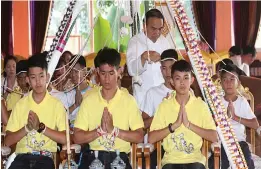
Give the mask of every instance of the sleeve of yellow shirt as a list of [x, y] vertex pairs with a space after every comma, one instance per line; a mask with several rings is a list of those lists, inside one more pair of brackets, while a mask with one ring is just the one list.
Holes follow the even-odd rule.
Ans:
[[207, 129], [209, 129], [216, 130], [216, 126], [214, 122], [213, 118], [208, 106], [205, 102], [201, 101], [203, 102], [202, 105], [202, 116], [203, 116], [202, 118], [204, 119], [202, 125], [203, 125], [202, 128]]
[[150, 131], [157, 130], [159, 130], [167, 126], [165, 126], [163, 115], [164, 113], [164, 105], [161, 103], [156, 111], [155, 116], [154, 114], [153, 120], [150, 127]]
[[130, 102], [129, 107], [130, 105], [129, 109], [130, 107], [129, 113], [130, 111], [129, 118], [129, 125], [131, 130], [136, 130], [140, 128], [143, 128], [144, 127], [144, 123], [142, 118], [141, 113], [136, 102], [134, 98], [132, 98], [132, 100]]
[[19, 116], [19, 109], [20, 111], [23, 110], [23, 106], [19, 104], [16, 104], [16, 105], [12, 111], [11, 115], [10, 116], [6, 127], [6, 131], [16, 132], [16, 131], [20, 130], [22, 126], [20, 125], [18, 124], [20, 124], [19, 119], [20, 119]]
[[6, 103], [7, 101], [7, 110], [9, 111], [13, 109], [18, 101], [21, 99], [21, 95], [18, 94], [13, 92], [14, 93], [12, 93], [8, 95], [6, 101], [7, 99]]
[[88, 122], [87, 113], [88, 112], [87, 107], [88, 103], [87, 105], [86, 101], [87, 103], [86, 99], [84, 100], [83, 101], [81, 105], [75, 121], [74, 126], [76, 128], [78, 128], [85, 131], [89, 130], [89, 129], [88, 125], [89, 126]]
[[55, 113], [57, 114], [56, 125], [58, 129], [58, 131], [62, 131], [66, 130], [66, 115], [67, 111], [66, 113], [64, 106], [63, 107], [62, 103], [58, 102], [60, 103], [57, 103], [57, 105], [55, 109]]

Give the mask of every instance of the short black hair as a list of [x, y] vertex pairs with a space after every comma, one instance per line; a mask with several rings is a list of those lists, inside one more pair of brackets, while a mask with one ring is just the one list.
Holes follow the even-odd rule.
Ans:
[[177, 50], [172, 49], [168, 49], [168, 50], [163, 51], [161, 55], [161, 60], [169, 58], [172, 58], [176, 60], [177, 62], [178, 58], [178, 55], [176, 51]]
[[99, 51], [96, 57], [98, 57], [98, 63], [99, 67], [102, 65], [107, 64], [111, 66], [115, 66], [117, 70], [119, 68], [121, 60], [121, 57], [119, 52], [117, 52], [117, 50], [111, 48], [105, 47]]
[[42, 52], [44, 53], [38, 53], [33, 55], [29, 58], [27, 62], [28, 64], [28, 71], [29, 73], [29, 69], [34, 67], [38, 67], [43, 69], [47, 71], [48, 66], [46, 58], [47, 56], [47, 52]]
[[72, 56], [74, 55], [69, 51], [64, 51], [61, 57], [62, 57], [66, 54], [68, 54]]
[[[4, 69], [5, 69], [7, 64], [9, 60], [14, 60], [17, 64], [17, 58], [12, 55], [8, 55], [4, 57]], [[5, 78], [7, 76], [5, 70], [3, 74], [4, 76]]]
[[186, 72], [192, 72], [192, 68], [190, 64], [191, 63], [189, 63], [185, 60], [178, 60], [180, 61], [176, 61], [173, 65], [171, 71], [171, 73], [172, 77], [175, 71]]
[[227, 65], [226, 65], [221, 69], [220, 74], [221, 77], [225, 75], [224, 74], [229, 72], [234, 73], [236, 73], [236, 76], [239, 77], [239, 75], [240, 75], [238, 71], [237, 66], [232, 64], [233, 65], [229, 64]]
[[242, 53], [242, 49], [238, 46], [233, 46], [229, 49], [228, 53], [229, 51], [229, 57], [232, 57], [237, 55], [241, 55]]
[[218, 62], [216, 65], [216, 71], [217, 71], [221, 70], [224, 66], [229, 65], [233, 65], [233, 61], [230, 59], [227, 58], [223, 59], [224, 60]]
[[[78, 64], [83, 67], [85, 68], [86, 66], [86, 62], [85, 58], [81, 55], [76, 62], [75, 65]], [[72, 56], [71, 60], [75, 59], [76, 56], [77, 58], [77, 55], [73, 55], [75, 56]], [[72, 61], [71, 64], [73, 63]]]
[[253, 59], [256, 55], [256, 51], [255, 47], [249, 46], [247, 46], [243, 48], [243, 55], [251, 54], [251, 56]]
[[23, 72], [27, 72], [28, 70], [28, 61], [26, 60], [21, 60], [17, 63], [16, 68], [16, 72], [17, 74], [23, 71]]
[[[163, 19], [163, 24], [164, 22], [164, 16], [163, 15], [158, 9], [154, 8], [155, 9], [150, 9], [150, 10], [146, 12], [145, 16], [146, 20], [146, 25], [148, 20], [150, 18], [151, 18], [155, 17], [161, 19]], [[143, 24], [145, 22], [143, 19]]]
[[97, 54], [96, 57], [94, 59], [94, 64], [95, 68], [98, 68], [99, 66], [99, 58]]

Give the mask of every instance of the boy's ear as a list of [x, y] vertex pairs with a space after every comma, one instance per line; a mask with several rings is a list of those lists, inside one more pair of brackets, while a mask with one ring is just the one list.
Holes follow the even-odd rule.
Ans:
[[192, 85], [195, 79], [193, 75], [191, 75], [191, 84], [189, 85]]
[[174, 86], [174, 82], [171, 76], [170, 81], [171, 85]]
[[122, 78], [122, 74], [124, 70], [124, 67], [119, 67], [118, 71], [117, 69], [118, 75], [118, 76], [121, 80]]
[[241, 82], [238, 78], [237, 80], [237, 88], [239, 88], [241, 84]]
[[48, 73], [47, 72], [46, 79], [46, 83], [48, 83], [50, 78], [50, 74]]

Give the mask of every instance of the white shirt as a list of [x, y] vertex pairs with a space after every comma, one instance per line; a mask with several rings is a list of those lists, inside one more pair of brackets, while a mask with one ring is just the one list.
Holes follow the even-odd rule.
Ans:
[[72, 95], [72, 92], [68, 92], [68, 94], [65, 94], [65, 92], [59, 91], [55, 89], [51, 88], [53, 89], [49, 92], [50, 95], [56, 98], [61, 101], [63, 105], [66, 109], [67, 111], [68, 109], [70, 106], [69, 107], [70, 98], [73, 98], [68, 95]]
[[230, 58], [235, 65], [242, 70], [243, 70], [243, 66], [242, 62], [241, 57], [240, 55], [238, 55], [234, 56], [230, 57]]
[[[136, 35], [129, 40], [127, 52], [127, 65], [129, 74], [133, 77], [135, 76], [139, 76], [142, 81], [142, 82], [141, 86], [137, 84], [133, 84], [133, 94], [137, 102], [139, 107], [141, 108], [141, 104], [144, 98], [147, 91], [152, 87], [158, 86], [163, 83], [164, 83], [164, 81], [160, 68], [161, 64], [159, 62], [150, 64], [146, 61], [143, 68], [141, 61], [141, 56], [145, 51], [149, 50], [158, 52], [160, 54], [165, 50], [169, 49], [171, 48], [168, 41], [165, 37], [161, 35], [155, 43], [153, 42], [148, 38], [146, 36], [142, 31], [141, 33]], [[147, 43], [146, 41], [147, 38]]]
[[250, 76], [250, 69], [248, 64], [243, 63], [243, 69], [242, 70], [247, 74], [245, 75]]
[[[256, 118], [256, 117], [252, 111], [250, 106], [248, 102], [244, 97], [240, 96], [238, 96], [237, 100], [233, 102], [233, 105], [235, 109], [235, 114], [239, 117], [247, 119], [251, 119]], [[235, 121], [231, 119], [230, 118], [230, 122], [234, 130], [236, 136], [239, 142], [240, 141], [246, 141], [246, 139], [245, 126], [236, 121]], [[228, 102], [222, 96], [222, 101], [225, 107], [227, 108], [228, 106]]]
[[240, 55], [238, 55], [234, 56], [230, 57], [230, 58], [236, 66], [245, 72], [247, 76], [251, 76], [250, 75], [249, 65], [248, 65], [244, 63], [242, 63], [242, 60]]
[[163, 84], [162, 84], [159, 86], [153, 87], [147, 91], [144, 101], [143, 101], [141, 106], [141, 110], [147, 114], [151, 117], [154, 116], [155, 113], [158, 107], [165, 97], [169, 94], [173, 92], [173, 90], [168, 88]]

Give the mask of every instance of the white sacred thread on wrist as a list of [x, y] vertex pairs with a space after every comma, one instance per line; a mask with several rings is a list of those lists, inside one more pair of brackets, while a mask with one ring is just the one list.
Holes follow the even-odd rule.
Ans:
[[240, 116], [239, 122], [241, 125], [241, 118]]
[[189, 129], [190, 129], [190, 123], [189, 121], [186, 127]]
[[30, 131], [27, 127], [27, 125], [24, 126], [26, 133], [29, 133]]

